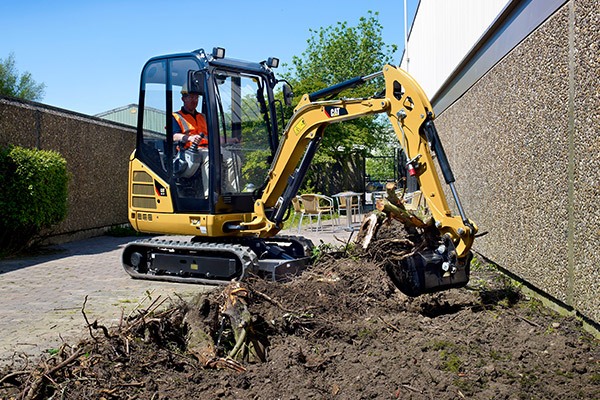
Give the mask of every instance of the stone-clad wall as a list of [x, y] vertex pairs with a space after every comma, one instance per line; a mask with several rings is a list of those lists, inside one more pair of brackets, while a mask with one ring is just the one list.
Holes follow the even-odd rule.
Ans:
[[438, 117], [436, 124], [444, 142], [457, 179], [457, 186], [469, 217], [476, 221], [481, 231], [489, 231], [488, 235], [476, 239], [475, 250], [594, 321], [600, 321], [600, 33], [600, 11], [597, 0], [571, 0], [521, 43], [455, 103]]
[[70, 176], [67, 219], [53, 230], [54, 242], [97, 234], [98, 230], [114, 225], [127, 223], [127, 182], [129, 157], [135, 146], [135, 130], [126, 126], [36, 103], [17, 100], [0, 96], [0, 145], [12, 144], [24, 147], [58, 151], [66, 160]]

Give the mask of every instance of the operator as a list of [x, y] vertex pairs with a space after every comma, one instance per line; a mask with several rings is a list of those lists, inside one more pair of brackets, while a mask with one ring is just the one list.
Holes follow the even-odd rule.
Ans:
[[207, 135], [207, 126], [205, 116], [196, 110], [199, 100], [199, 94], [195, 93], [189, 93], [185, 85], [181, 91], [183, 105], [179, 111], [173, 113], [173, 138], [174, 142], [183, 142], [185, 149], [189, 148], [194, 142], [200, 147], [206, 148], [208, 144]]
[[[190, 148], [194, 143], [198, 145], [198, 149], [201, 156], [201, 163], [200, 167], [204, 192], [204, 198], [208, 197], [209, 164], [208, 153], [208, 132], [206, 120], [203, 114], [196, 110], [199, 102], [199, 93], [188, 92], [188, 87], [186, 82], [181, 90], [183, 106], [179, 111], [173, 113], [173, 139], [174, 143], [182, 143], [184, 149]], [[225, 179], [223, 179], [223, 190], [226, 192], [237, 192], [240, 190], [239, 179], [239, 169], [240, 163], [239, 156], [230, 150], [222, 147], [222, 170], [225, 175]], [[235, 138], [229, 138], [226, 143], [233, 144], [239, 143], [239, 139]], [[221, 137], [221, 143], [226, 144], [225, 140]]]
[[[189, 92], [187, 83], [182, 87], [181, 92], [183, 105], [179, 111], [173, 113], [173, 139], [174, 143], [179, 143], [184, 148], [179, 150], [189, 149], [193, 144], [197, 144], [198, 148], [200, 164], [199, 168], [201, 173], [204, 198], [208, 197], [209, 162], [208, 155], [208, 132], [206, 120], [203, 114], [196, 110], [199, 100], [199, 94]], [[197, 189], [200, 183], [196, 178], [193, 183], [193, 187]]]

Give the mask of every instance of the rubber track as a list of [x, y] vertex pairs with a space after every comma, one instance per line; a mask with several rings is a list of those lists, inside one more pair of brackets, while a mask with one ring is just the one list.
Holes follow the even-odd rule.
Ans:
[[[234, 279], [239, 280], [243, 279], [247, 272], [252, 272], [258, 270], [258, 262], [256, 254], [247, 247], [237, 244], [192, 242], [175, 240], [159, 239], [142, 239], [129, 243], [124, 250], [124, 256], [129, 246], [137, 246], [156, 249], [154, 250], [163, 251], [171, 249], [181, 252], [201, 252], [205, 251], [210, 252], [220, 252], [233, 253], [241, 263], [242, 267], [242, 274]], [[207, 284], [228, 284], [231, 280], [225, 280], [191, 277], [184, 277], [173, 275], [157, 275], [149, 273], [139, 273], [131, 266], [126, 264], [123, 259], [123, 266], [126, 272], [135, 279], [141, 279], [184, 283]]]

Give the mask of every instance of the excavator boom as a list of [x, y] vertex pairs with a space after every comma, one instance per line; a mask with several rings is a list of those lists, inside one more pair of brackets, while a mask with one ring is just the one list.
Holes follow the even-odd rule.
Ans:
[[[311, 94], [304, 95], [286, 127], [281, 144], [269, 173], [268, 183], [259, 202], [255, 203], [256, 219], [244, 225], [250, 231], [266, 237], [275, 234], [292, 199], [296, 194], [321, 140], [327, 125], [370, 115], [386, 113], [409, 162], [408, 168], [417, 179], [439, 235], [439, 239], [435, 248], [425, 249], [406, 259], [399, 265], [387, 271], [398, 288], [406, 294], [414, 296], [424, 293], [464, 286], [469, 280], [469, 266], [472, 256], [471, 249], [477, 228], [466, 216], [456, 190], [452, 171], [433, 121], [434, 115], [431, 105], [420, 85], [405, 71], [387, 64], [382, 72], [363, 77], [358, 77]], [[383, 74], [385, 82], [385, 95], [364, 99], [317, 100], [323, 97], [334, 95], [347, 88], [361, 84]], [[450, 187], [459, 215], [453, 215], [445, 197], [434, 161], [436, 156], [445, 181]], [[266, 214], [265, 209], [271, 209], [271, 218]]]

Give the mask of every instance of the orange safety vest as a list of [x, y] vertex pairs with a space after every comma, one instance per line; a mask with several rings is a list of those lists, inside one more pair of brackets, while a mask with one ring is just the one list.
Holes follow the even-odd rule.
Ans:
[[[194, 135], [202, 134], [206, 135], [200, 140], [199, 147], [207, 147], [208, 143], [208, 135], [207, 126], [205, 118], [202, 113], [197, 113], [195, 117], [191, 114], [180, 112], [182, 111], [173, 112], [173, 116], [177, 122], [180, 127], [183, 134]], [[185, 143], [184, 148], [188, 148], [192, 145], [189, 141]]]

